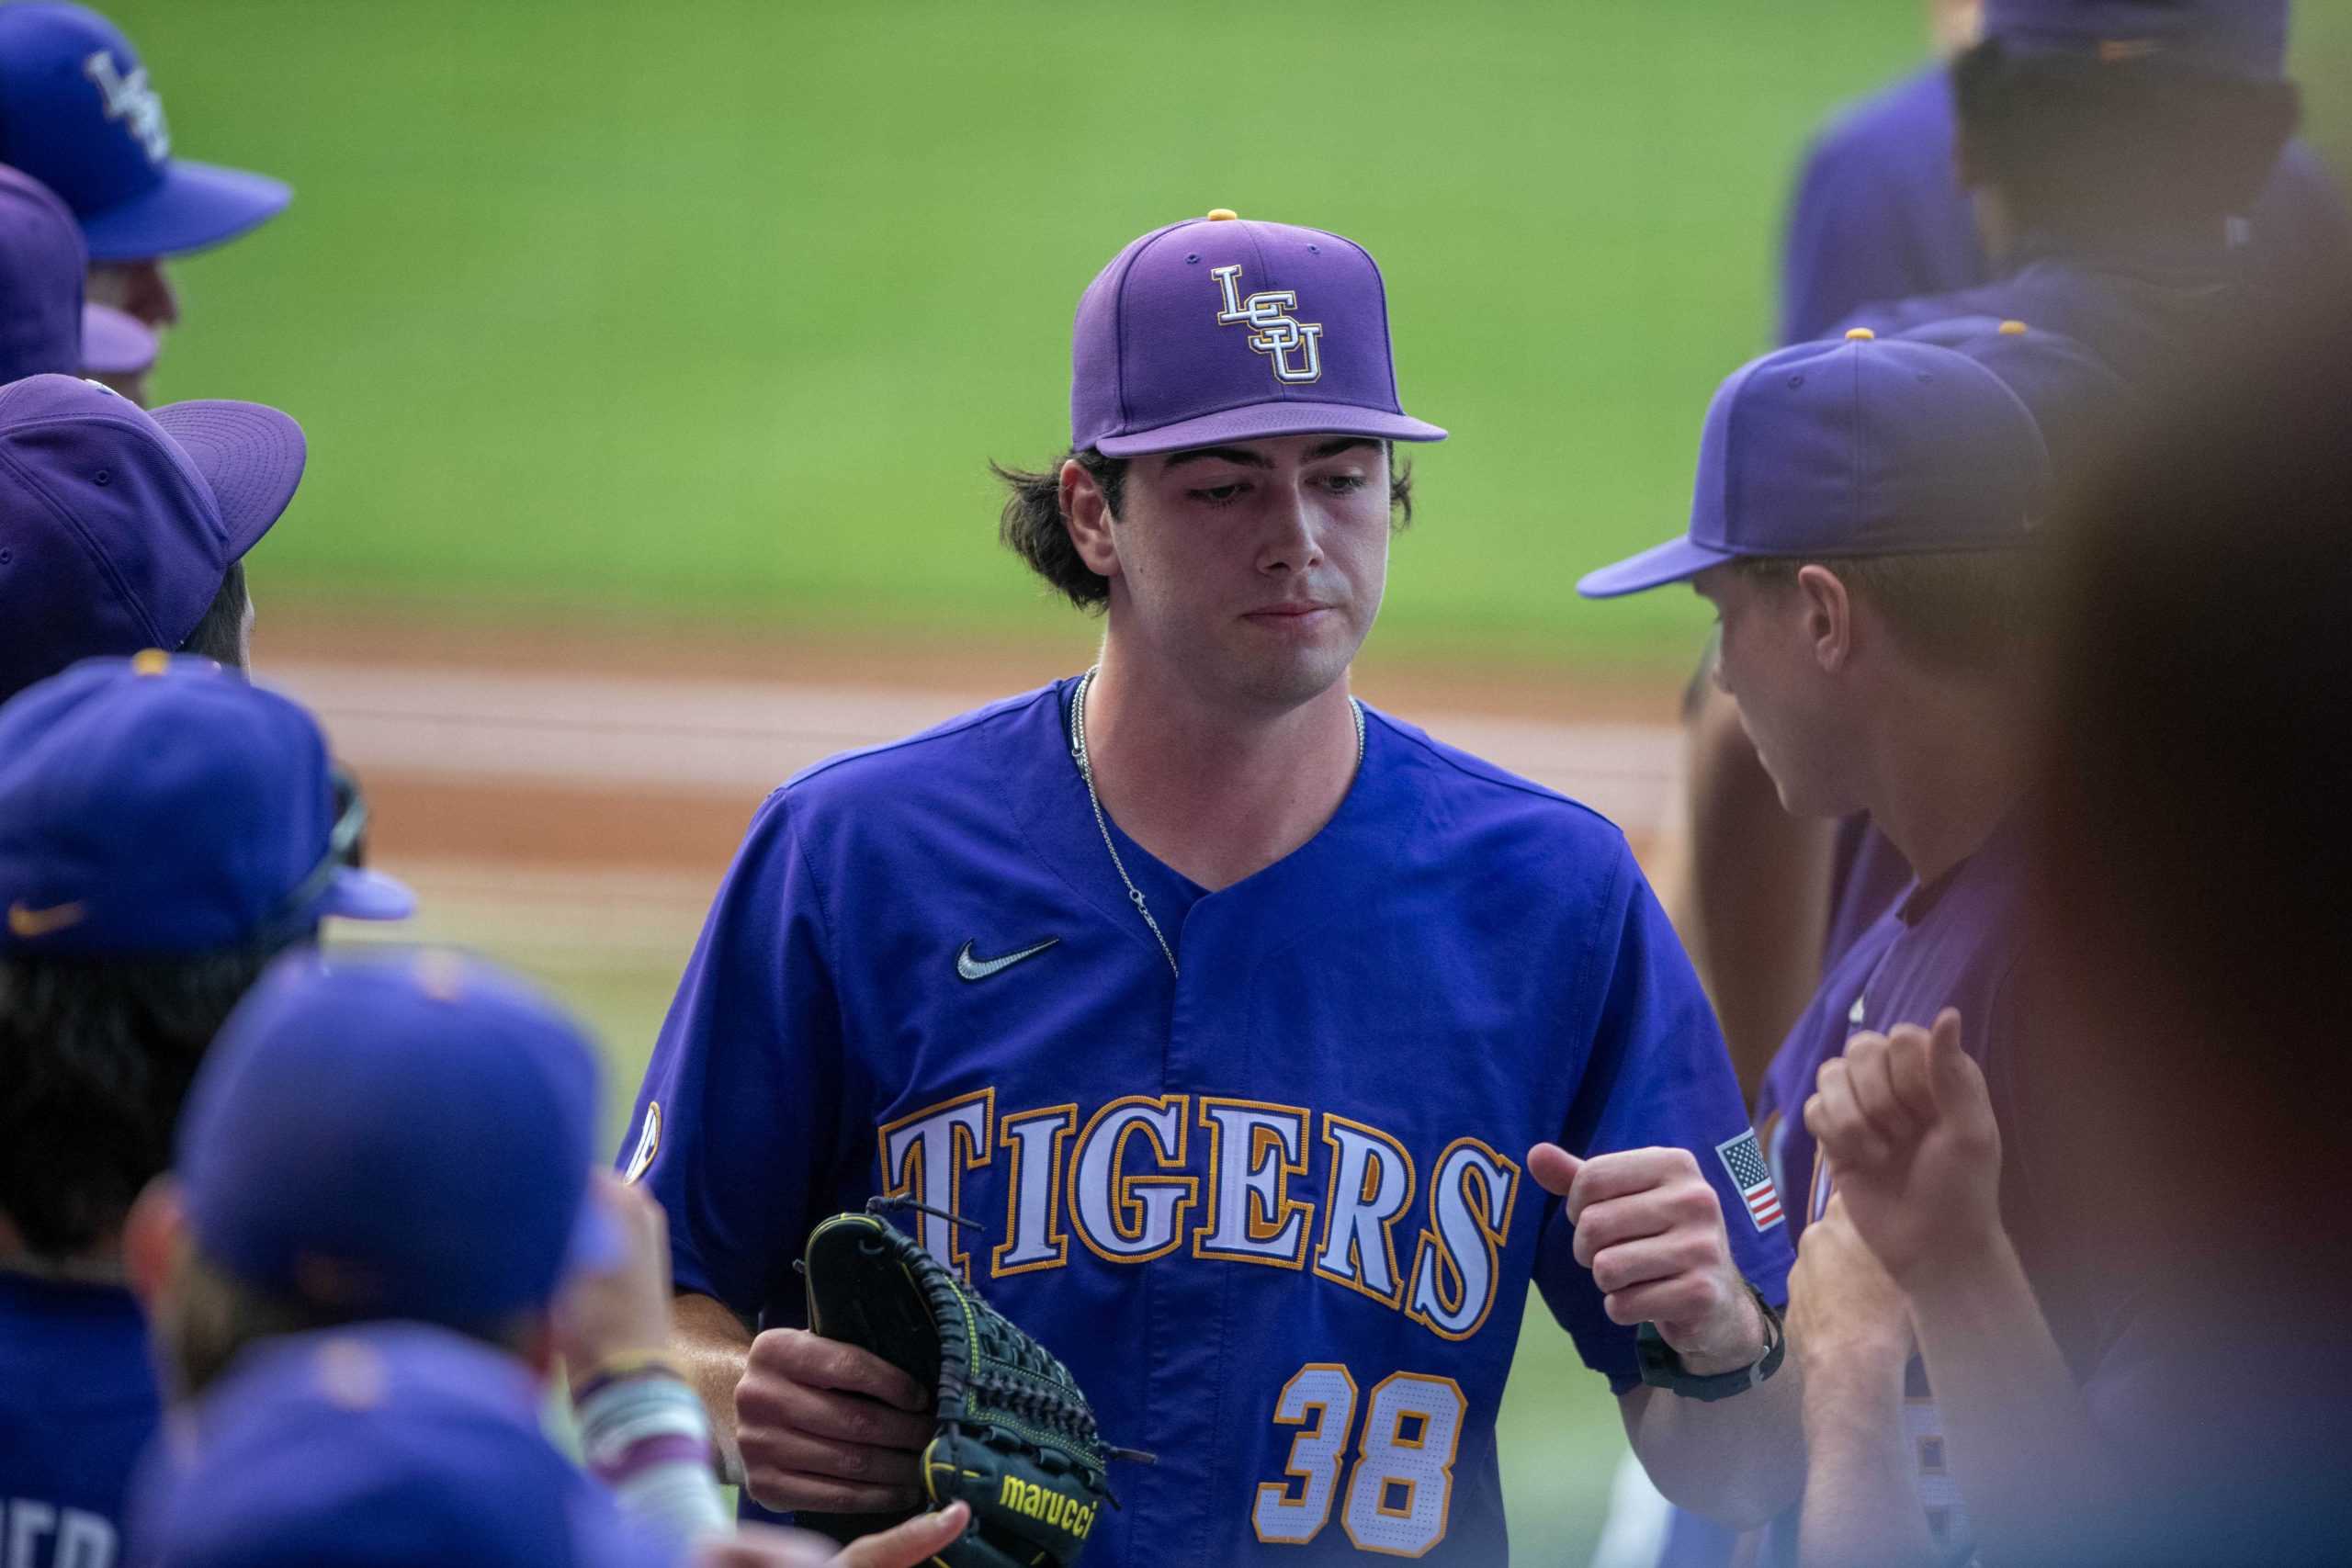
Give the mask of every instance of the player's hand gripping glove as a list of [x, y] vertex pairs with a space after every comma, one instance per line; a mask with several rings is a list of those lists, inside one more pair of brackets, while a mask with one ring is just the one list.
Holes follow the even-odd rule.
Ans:
[[[954, 1568], [1040, 1568], [1076, 1560], [1105, 1505], [1117, 1506], [1105, 1483], [1105, 1459], [1149, 1457], [1105, 1447], [1087, 1400], [1058, 1359], [986, 1303], [925, 1248], [879, 1214], [888, 1200], [875, 1200], [865, 1213], [838, 1214], [820, 1224], [808, 1237], [803, 1266], [810, 1331], [865, 1348], [904, 1371], [931, 1392], [937, 1428], [921, 1461], [924, 1485], [933, 1508], [963, 1499], [972, 1510], [971, 1529], [933, 1560]], [[845, 1540], [889, 1522], [886, 1517], [801, 1515], [799, 1522]]]

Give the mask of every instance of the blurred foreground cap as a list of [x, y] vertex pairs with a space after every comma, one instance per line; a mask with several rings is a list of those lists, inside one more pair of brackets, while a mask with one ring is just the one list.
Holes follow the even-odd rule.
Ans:
[[398, 950], [334, 955], [300, 949], [277, 963], [232, 1014], [198, 1072], [180, 1128], [176, 1169], [193, 1234], [206, 1257], [251, 1283], [356, 1314], [477, 1328], [551, 1302], [571, 1269], [611, 1267], [624, 1246], [615, 1222], [592, 1196], [599, 1076], [589, 1041], [577, 1023], [536, 992], [492, 965], [443, 952]]
[[40, 373], [76, 372], [81, 367], [84, 327], [82, 318], [86, 258], [80, 233], [70, 210], [46, 186], [18, 171], [0, 165], [0, 384]]
[[1347, 239], [1317, 230], [1244, 220], [1219, 209], [1205, 218], [1167, 225], [1132, 242], [1096, 276], [1081, 296], [1074, 325], [1071, 400], [1072, 446], [1120, 457], [1290, 434], [1326, 433], [1418, 442], [1443, 440], [1446, 431], [1404, 413], [1397, 399], [1382, 276], [1369, 254]]
[[327, 914], [381, 920], [406, 917], [414, 901], [400, 883], [349, 863], [357, 797], [334, 771], [320, 727], [301, 705], [205, 660], [151, 651], [133, 660], [90, 660], [0, 705], [0, 953], [126, 957], [200, 953], [309, 930]]
[[291, 188], [265, 175], [175, 158], [162, 102], [130, 41], [104, 16], [74, 5], [19, 3], [0, 6], [0, 160], [31, 174], [57, 192], [79, 219], [91, 258], [101, 262], [139, 260], [198, 250], [242, 234], [286, 208]]
[[617, 1513], [607, 1495], [547, 1440], [539, 1422], [543, 1393], [524, 1364], [489, 1346], [418, 1324], [378, 1324], [263, 1340], [247, 1349], [194, 1408], [172, 1415], [142, 1479], [134, 1523], [146, 1560], [182, 1568], [402, 1568], [429, 1563], [464, 1563], [496, 1568], [666, 1568], [684, 1560], [684, 1549], [645, 1534]]
[[2290, 11], [2287, 0], [1984, 0], [1982, 35], [2024, 51], [2073, 54], [2112, 64], [2146, 60], [2256, 81], [2278, 81], [2285, 72]]
[[137, 374], [151, 369], [158, 357], [158, 336], [136, 318], [107, 305], [86, 304], [83, 307], [80, 372], [86, 376]]
[[288, 505], [303, 473], [307, 449], [300, 427], [288, 415], [259, 404], [223, 400], [180, 402], [146, 412], [94, 380], [42, 374], [0, 388], [0, 696], [87, 657], [181, 646], [218, 595], [230, 564], [244, 555]]
[[1843, 340], [1793, 345], [1749, 363], [1721, 384], [1705, 418], [1688, 534], [1583, 578], [1577, 591], [1588, 598], [1613, 597], [1690, 579], [1714, 565], [1740, 557], [1854, 557], [1954, 552], [2024, 546], [2046, 500], [2050, 476], [2044, 442], [2026, 405], [1993, 372], [1952, 350], [1854, 331]]

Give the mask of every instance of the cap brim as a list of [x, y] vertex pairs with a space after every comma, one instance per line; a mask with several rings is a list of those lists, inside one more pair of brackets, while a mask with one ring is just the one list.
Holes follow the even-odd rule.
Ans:
[[1733, 554], [1702, 546], [1684, 536], [1668, 541], [1622, 561], [1589, 573], [1577, 582], [1577, 592], [1586, 598], [1600, 599], [1622, 596], [1688, 580], [1713, 566], [1736, 558]]
[[377, 872], [348, 868], [339, 871], [327, 888], [317, 908], [320, 914], [363, 920], [388, 921], [408, 919], [414, 912], [415, 899], [412, 891], [399, 880]]
[[1094, 446], [1106, 457], [1123, 457], [1190, 449], [1238, 441], [1296, 434], [1328, 434], [1412, 442], [1433, 442], [1446, 439], [1446, 430], [1408, 415], [1341, 403], [1282, 400], [1223, 411], [1153, 429], [1101, 438]]
[[175, 159], [167, 164], [163, 181], [147, 193], [98, 213], [84, 216], [81, 225], [93, 263], [133, 261], [200, 250], [237, 237], [283, 210], [291, 200], [292, 188], [278, 180], [245, 171]]
[[157, 336], [135, 318], [110, 307], [90, 303], [84, 308], [82, 329], [82, 371], [89, 375], [133, 375], [151, 369], [157, 357]]
[[151, 411], [151, 418], [184, 449], [211, 488], [227, 533], [229, 558], [241, 558], [280, 516], [298, 490], [308, 453], [301, 427], [290, 416], [265, 405], [228, 400], [201, 400], [174, 403]]

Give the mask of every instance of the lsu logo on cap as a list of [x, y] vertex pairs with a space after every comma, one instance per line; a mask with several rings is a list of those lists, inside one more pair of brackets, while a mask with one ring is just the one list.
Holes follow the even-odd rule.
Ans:
[[149, 85], [145, 67], [134, 68], [127, 78], [121, 74], [110, 52], [102, 49], [92, 53], [84, 62], [84, 74], [96, 86], [102, 97], [107, 118], [120, 121], [142, 147], [151, 163], [162, 163], [170, 153], [170, 139], [160, 97]]
[[1269, 357], [1276, 378], [1284, 383], [1300, 384], [1317, 381], [1320, 374], [1319, 345], [1323, 324], [1299, 321], [1291, 314], [1298, 305], [1295, 290], [1257, 291], [1243, 299], [1238, 292], [1242, 267], [1237, 264], [1211, 269], [1219, 287], [1223, 306], [1216, 319], [1219, 325], [1247, 325], [1256, 329], [1247, 338], [1250, 348]]

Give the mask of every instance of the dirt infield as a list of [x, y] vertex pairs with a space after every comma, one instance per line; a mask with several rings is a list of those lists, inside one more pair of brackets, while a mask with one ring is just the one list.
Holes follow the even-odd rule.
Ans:
[[[605, 867], [716, 880], [758, 800], [790, 773], [832, 752], [889, 739], [1082, 666], [1090, 651], [1084, 637], [1027, 644], [942, 644], [879, 635], [801, 641], [701, 628], [581, 629], [548, 623], [455, 620], [422, 628], [409, 617], [266, 604], [256, 649], [257, 675], [313, 705], [375, 805], [373, 846], [385, 863]], [[1675, 753], [1672, 682], [1657, 678], [1570, 679], [1518, 670], [1367, 658], [1355, 682], [1365, 698], [1464, 748], [1595, 806], [1643, 841], [1655, 832]]]

